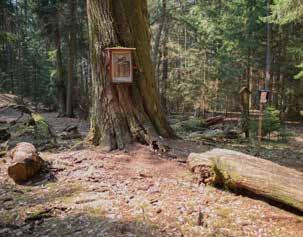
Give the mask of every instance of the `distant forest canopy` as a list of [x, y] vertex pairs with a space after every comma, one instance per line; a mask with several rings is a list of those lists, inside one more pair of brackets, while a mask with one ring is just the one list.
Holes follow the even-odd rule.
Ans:
[[[250, 100], [250, 110], [258, 109], [258, 91], [267, 85], [271, 91], [269, 103], [292, 118], [300, 118], [303, 108], [303, 0], [297, 0], [236, 0], [232, 1], [222, 0], [149, 0], [149, 14], [152, 37], [152, 58], [154, 63], [158, 88], [163, 107], [168, 113], [177, 112], [194, 112], [198, 114], [208, 111], [240, 111], [239, 91], [244, 85], [252, 92]], [[37, 103], [42, 103], [56, 109], [63, 115], [71, 116], [75, 110], [87, 118], [90, 102], [91, 78], [86, 1], [66, 0], [42, 0], [38, 1], [28, 0], [5, 0], [0, 2], [0, 92], [13, 93], [23, 98], [29, 98]]]

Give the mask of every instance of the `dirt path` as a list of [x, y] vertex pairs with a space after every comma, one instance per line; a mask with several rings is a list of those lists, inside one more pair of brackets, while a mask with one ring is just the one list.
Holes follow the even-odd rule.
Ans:
[[[136, 236], [140, 237], [161, 236], [182, 236], [186, 237], [199, 236], [213, 237], [217, 236], [254, 237], [278, 236], [293, 237], [303, 236], [303, 218], [272, 206], [264, 202], [237, 195], [211, 187], [199, 186], [196, 179], [187, 169], [183, 159], [191, 150], [200, 151], [207, 148], [175, 140], [174, 145], [177, 156], [173, 161], [162, 158], [148, 147], [136, 143], [125, 150], [108, 153], [103, 153], [94, 148], [86, 148], [76, 151], [65, 150], [41, 153], [42, 157], [51, 163], [51, 172], [42, 175], [32, 182], [25, 185], [16, 185], [7, 176], [5, 159], [0, 160], [0, 236], [98, 236], [103, 237]], [[48, 120], [59, 133], [66, 125], [79, 123], [78, 119], [57, 119], [54, 114], [45, 114]], [[85, 134], [88, 127], [86, 122], [79, 125], [81, 133]]]
[[4, 171], [5, 165], [1, 165], [1, 185], [0, 200], [1, 204], [0, 219], [0, 236], [170, 236], [295, 236], [303, 236], [303, 219], [263, 202], [236, 195], [210, 187], [198, 186], [194, 178], [182, 163], [160, 159], [154, 152], [141, 145], [133, 145], [129, 150], [111, 153], [103, 153], [91, 150], [85, 150], [55, 154], [43, 153], [43, 158], [51, 162], [53, 174], [41, 180], [25, 186], [15, 186], [7, 177]]

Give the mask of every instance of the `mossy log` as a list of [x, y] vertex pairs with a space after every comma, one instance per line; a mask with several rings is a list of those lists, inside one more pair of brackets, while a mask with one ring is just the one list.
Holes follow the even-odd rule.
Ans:
[[55, 135], [50, 126], [46, 121], [44, 117], [40, 114], [34, 111], [32, 108], [22, 105], [20, 105], [12, 104], [5, 107], [2, 107], [2, 109], [13, 109], [21, 112], [23, 116], [24, 113], [29, 115], [30, 117], [31, 115], [31, 120], [29, 121], [29, 125], [33, 125], [35, 130], [35, 138], [38, 139], [50, 139], [55, 137]]
[[37, 113], [33, 112], [32, 114], [31, 112], [31, 116], [34, 121], [35, 127], [35, 134], [36, 138], [41, 139], [45, 139], [54, 137], [54, 133], [51, 130], [49, 125], [45, 120], [45, 118], [41, 115]]
[[303, 210], [303, 173], [277, 164], [267, 160], [252, 156], [243, 153], [230, 150], [220, 149], [216, 149], [200, 154], [193, 153], [188, 156], [188, 164], [191, 171], [198, 174], [200, 177], [200, 181], [204, 183], [223, 186], [235, 192], [244, 192], [277, 202], [296, 209], [302, 212]]

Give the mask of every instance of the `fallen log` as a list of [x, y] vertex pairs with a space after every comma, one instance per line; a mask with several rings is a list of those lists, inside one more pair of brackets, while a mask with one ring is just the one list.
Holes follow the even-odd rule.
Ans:
[[[35, 130], [35, 137], [41, 139], [50, 139], [55, 137], [56, 136], [49, 124], [46, 121], [44, 117], [40, 114], [34, 111], [32, 108], [22, 105], [11, 104], [11, 105], [5, 107], [1, 107], [2, 111], [8, 109], [12, 109], [21, 112], [20, 118], [25, 114], [30, 115], [31, 119], [28, 123], [28, 125], [30, 125], [34, 126]], [[14, 121], [16, 123], [19, 119], [18, 117], [18, 119]]]
[[212, 117], [207, 119], [206, 122], [206, 127], [210, 127], [214, 125], [219, 124], [224, 122], [224, 117], [222, 116], [215, 116], [217, 117]]
[[223, 186], [235, 192], [246, 192], [272, 201], [277, 202], [296, 209], [302, 212], [303, 210], [303, 173], [277, 164], [270, 161], [259, 158], [235, 151], [222, 149], [212, 149], [214, 150], [199, 154], [194, 153], [190, 154], [187, 161], [190, 170], [200, 176], [200, 182], [210, 184]]
[[41, 169], [43, 167], [44, 161], [38, 154], [37, 150], [36, 149], [31, 143], [27, 143], [23, 142], [24, 143], [18, 143], [16, 147], [11, 151], [9, 155], [12, 159], [13, 160], [11, 164], [9, 165], [8, 170], [8, 175], [17, 183], [22, 183], [27, 181], [38, 173]]
[[71, 139], [75, 139], [80, 138], [82, 137], [80, 131], [79, 133], [78, 126], [76, 125], [71, 125], [67, 126], [67, 127], [63, 129], [63, 131], [60, 135], [61, 138], [65, 140]]

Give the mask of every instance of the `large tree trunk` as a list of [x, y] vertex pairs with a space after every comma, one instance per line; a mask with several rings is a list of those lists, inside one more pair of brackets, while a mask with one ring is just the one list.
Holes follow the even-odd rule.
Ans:
[[[90, 37], [90, 48], [91, 56], [93, 89], [92, 92], [91, 127], [90, 136], [94, 144], [99, 145], [106, 150], [110, 150], [118, 148], [124, 148], [126, 144], [136, 140], [150, 144], [160, 139], [159, 135], [163, 137], [170, 137], [174, 135], [161, 109], [158, 93], [157, 93], [153, 67], [150, 52], [150, 33], [148, 28], [147, 15], [147, 5], [146, 0], [87, 0]], [[131, 84], [111, 84], [106, 64], [106, 48], [116, 46], [133, 47], [137, 50], [133, 53], [134, 61], [138, 68], [134, 73], [134, 82]]]
[[303, 173], [274, 163], [270, 161], [262, 159], [234, 151], [221, 149], [214, 149], [214, 150], [200, 154], [191, 153], [188, 159], [189, 168], [194, 172], [199, 174], [201, 182], [206, 183], [222, 185], [232, 190], [242, 192], [246, 192], [249, 194], [254, 194], [289, 206], [303, 212]]

